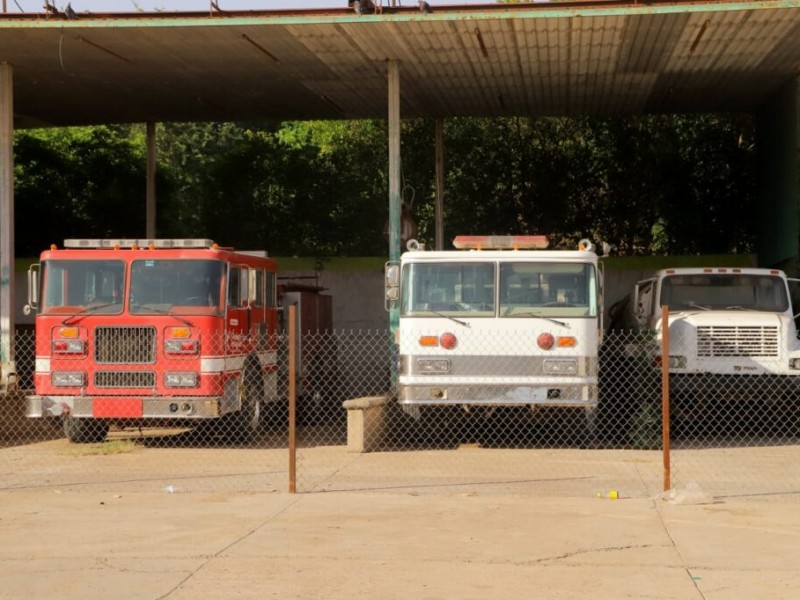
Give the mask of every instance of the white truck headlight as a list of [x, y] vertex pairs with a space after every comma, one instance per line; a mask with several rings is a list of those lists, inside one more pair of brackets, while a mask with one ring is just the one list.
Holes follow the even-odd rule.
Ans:
[[84, 372], [56, 372], [51, 375], [52, 385], [56, 387], [80, 387], [84, 385], [85, 377]]
[[438, 374], [449, 373], [450, 369], [450, 361], [447, 359], [417, 359], [417, 369], [420, 374]]
[[578, 371], [578, 361], [574, 359], [558, 360], [552, 359], [544, 360], [543, 367], [544, 374], [575, 375]]
[[789, 362], [790, 369], [795, 370], [800, 370], [800, 358], [791, 358]]
[[678, 355], [670, 355], [669, 358], [669, 368], [673, 368], [680, 369], [686, 368], [687, 364], [687, 357]]
[[197, 373], [191, 372], [170, 372], [165, 373], [164, 384], [167, 387], [196, 387], [198, 381], [198, 377]]

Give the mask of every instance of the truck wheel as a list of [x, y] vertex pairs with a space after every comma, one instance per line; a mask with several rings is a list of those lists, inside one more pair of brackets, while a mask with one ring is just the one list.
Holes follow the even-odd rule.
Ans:
[[109, 430], [109, 426], [107, 422], [89, 418], [66, 417], [64, 420], [64, 432], [68, 440], [73, 443], [98, 443], [104, 441]]
[[241, 407], [239, 411], [230, 414], [230, 418], [226, 424], [226, 434], [229, 439], [239, 442], [249, 442], [254, 439], [259, 429], [261, 401], [263, 396], [263, 381], [258, 371], [254, 368], [246, 368], [241, 384]]
[[463, 420], [463, 411], [460, 406], [411, 406], [403, 405], [403, 410], [407, 416], [406, 421], [411, 441], [416, 444], [425, 446], [430, 445], [436, 447], [457, 444]]
[[277, 399], [266, 403], [262, 403], [260, 409], [262, 422], [270, 429], [285, 430], [288, 425], [288, 401], [285, 399]]
[[577, 442], [580, 448], [587, 449], [598, 448], [598, 438], [597, 423], [598, 407], [586, 407], [579, 410], [576, 426]]

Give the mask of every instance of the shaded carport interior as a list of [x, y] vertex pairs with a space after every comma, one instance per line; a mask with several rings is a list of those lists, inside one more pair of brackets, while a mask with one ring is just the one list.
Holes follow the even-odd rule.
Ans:
[[[613, 115], [695, 112], [750, 112], [756, 114], [760, 141], [762, 197], [758, 235], [760, 264], [793, 267], [797, 254], [798, 147], [798, 75], [800, 67], [800, 1], [782, 0], [762, 2], [655, 2], [644, 4], [597, 2], [435, 7], [430, 15], [411, 7], [384, 10], [382, 14], [360, 16], [347, 9], [247, 12], [99, 14], [0, 15], [0, 268], [13, 272], [13, 202], [11, 140], [14, 128], [136, 122], [388, 118], [390, 126], [390, 212], [399, 229], [399, 133], [392, 135], [399, 118], [468, 116]], [[0, 292], [0, 363], [12, 361], [7, 341], [13, 333], [13, 277], [3, 277]], [[399, 254], [399, 236], [392, 227], [390, 258]]]

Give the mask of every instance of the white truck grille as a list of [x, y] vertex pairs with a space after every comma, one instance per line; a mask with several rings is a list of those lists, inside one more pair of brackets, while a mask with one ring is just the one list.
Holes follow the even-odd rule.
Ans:
[[697, 357], [777, 357], [779, 351], [778, 336], [778, 327], [744, 326], [697, 326]]

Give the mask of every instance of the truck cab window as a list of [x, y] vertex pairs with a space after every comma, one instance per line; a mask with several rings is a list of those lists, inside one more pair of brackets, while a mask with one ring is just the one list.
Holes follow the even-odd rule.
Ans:
[[44, 314], [51, 312], [63, 312], [71, 310], [88, 308], [105, 313], [121, 313], [125, 272], [125, 266], [122, 261], [102, 260], [51, 260], [43, 262], [43, 298], [42, 309]]
[[136, 260], [131, 263], [130, 311], [134, 314], [148, 314], [168, 311], [174, 314], [213, 314], [218, 312], [220, 307], [220, 285], [224, 264], [218, 261], [208, 260], [190, 260]]
[[494, 283], [495, 264], [491, 263], [467, 263], [447, 262], [445, 263], [422, 263], [405, 265], [403, 279], [406, 283], [403, 288], [401, 302], [401, 314], [406, 315], [437, 317], [443, 314], [456, 313], [460, 316], [495, 316]]
[[250, 288], [249, 281], [249, 269], [245, 267], [231, 266], [229, 269], [228, 292], [228, 308], [245, 307], [250, 300], [249, 292]]

